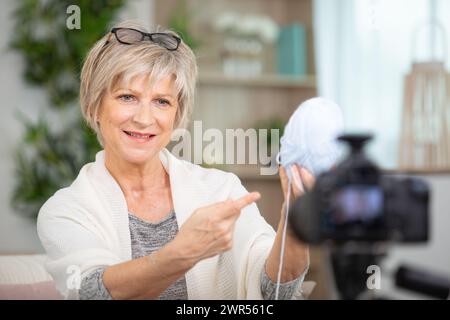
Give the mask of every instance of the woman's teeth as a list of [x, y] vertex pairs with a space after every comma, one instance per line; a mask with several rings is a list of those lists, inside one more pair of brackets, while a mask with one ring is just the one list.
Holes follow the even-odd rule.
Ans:
[[146, 139], [147, 139], [153, 136], [152, 134], [143, 135], [136, 133], [128, 132], [126, 131], [124, 132], [133, 137], [139, 138]]

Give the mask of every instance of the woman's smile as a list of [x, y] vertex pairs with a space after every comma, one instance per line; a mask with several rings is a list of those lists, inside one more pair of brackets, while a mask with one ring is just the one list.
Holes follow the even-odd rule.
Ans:
[[127, 131], [123, 130], [123, 132], [130, 140], [135, 141], [140, 143], [144, 143], [149, 142], [155, 139], [156, 135], [151, 133], [144, 133], [133, 131]]

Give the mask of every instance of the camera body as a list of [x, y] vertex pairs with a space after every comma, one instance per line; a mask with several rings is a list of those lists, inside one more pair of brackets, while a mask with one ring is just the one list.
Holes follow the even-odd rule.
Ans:
[[382, 173], [378, 167], [364, 154], [364, 145], [373, 138], [369, 135], [344, 135], [339, 138], [340, 142], [347, 142], [351, 148], [350, 155], [333, 170], [324, 173], [317, 178], [314, 188], [296, 201], [290, 209], [290, 222], [294, 232], [299, 239], [307, 243], [318, 244], [328, 240], [338, 244], [351, 241], [360, 242], [387, 242], [418, 243], [427, 242], [429, 234], [429, 201], [430, 193], [426, 182], [418, 178], [390, 176]]

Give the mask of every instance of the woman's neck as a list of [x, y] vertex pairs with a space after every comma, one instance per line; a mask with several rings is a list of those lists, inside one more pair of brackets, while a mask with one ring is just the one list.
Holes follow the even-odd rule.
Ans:
[[157, 189], [163, 188], [169, 186], [169, 181], [168, 176], [157, 154], [150, 160], [143, 164], [136, 164], [128, 162], [115, 154], [106, 148], [105, 149], [105, 165], [110, 173], [118, 183], [126, 196], [132, 194], [136, 195], [142, 192], [146, 192]]

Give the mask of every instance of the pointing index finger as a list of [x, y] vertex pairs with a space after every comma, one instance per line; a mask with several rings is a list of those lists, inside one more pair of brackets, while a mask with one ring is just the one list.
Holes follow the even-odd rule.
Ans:
[[256, 192], [252, 192], [234, 201], [235, 206], [240, 210], [260, 199], [261, 197], [260, 193]]

